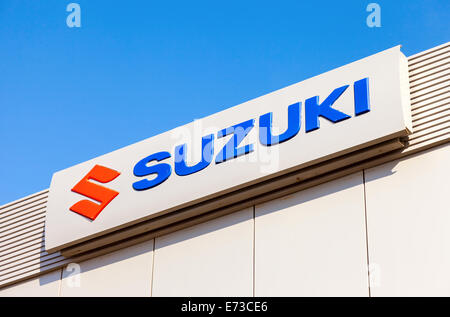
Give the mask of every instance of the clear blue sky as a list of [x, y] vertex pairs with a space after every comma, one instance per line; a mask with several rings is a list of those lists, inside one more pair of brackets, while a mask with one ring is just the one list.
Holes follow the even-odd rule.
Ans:
[[[91, 1], [85, 0], [73, 1], [56, 0], [34, 1], [0, 0], [0, 205], [46, 188], [50, 185], [52, 173], [235, 105], [401, 43], [407, 56], [443, 43], [450, 39], [450, 0], [316, 1]], [[81, 5], [81, 28], [68, 28], [66, 24], [66, 7], [71, 1]], [[376, 1], [381, 7], [381, 28], [369, 28], [366, 24], [366, 5]]]

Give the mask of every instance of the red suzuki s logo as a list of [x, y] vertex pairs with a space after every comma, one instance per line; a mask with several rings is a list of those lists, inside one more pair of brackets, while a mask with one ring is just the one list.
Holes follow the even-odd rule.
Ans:
[[73, 187], [72, 191], [92, 199], [99, 202], [99, 204], [86, 199], [80, 201], [71, 206], [70, 210], [88, 218], [94, 221], [100, 213], [119, 193], [118, 192], [95, 183], [89, 181], [91, 179], [102, 183], [106, 183], [110, 182], [120, 175], [120, 173], [112, 169], [99, 165], [95, 165], [84, 178]]

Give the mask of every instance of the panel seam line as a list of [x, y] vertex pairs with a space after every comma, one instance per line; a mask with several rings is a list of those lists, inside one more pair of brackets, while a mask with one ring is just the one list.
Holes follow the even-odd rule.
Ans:
[[366, 255], [367, 267], [368, 287], [368, 291], [369, 297], [373, 297], [371, 295], [370, 274], [370, 266], [369, 253], [368, 232], [367, 210], [366, 191], [366, 190], [366, 189], [365, 169], [362, 170], [362, 172], [363, 179], [364, 201], [365, 225]]

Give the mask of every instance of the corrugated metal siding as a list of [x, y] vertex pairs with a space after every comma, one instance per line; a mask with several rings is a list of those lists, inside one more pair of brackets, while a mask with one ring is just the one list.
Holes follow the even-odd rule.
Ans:
[[408, 58], [410, 82], [411, 101], [413, 125], [414, 132], [409, 138], [409, 148], [405, 150], [408, 152], [422, 150], [426, 147], [433, 146], [448, 141], [450, 132], [450, 56], [450, 42], [417, 54]]
[[[450, 42], [407, 58], [408, 59], [413, 126], [414, 132], [409, 138], [409, 145], [402, 151], [388, 156], [391, 160], [419, 151], [448, 142], [450, 138]], [[0, 207], [0, 287], [59, 268], [72, 261], [57, 253], [47, 254], [44, 247], [44, 224], [48, 190], [45, 190]], [[81, 257], [72, 260], [79, 261]], [[105, 248], [105, 253], [109, 249]]]
[[47, 271], [56, 264], [65, 259], [57, 253], [53, 254], [49, 254], [45, 252], [44, 243], [44, 235], [45, 215], [48, 192], [48, 189], [0, 207], [0, 285], [5, 285], [15, 281]]

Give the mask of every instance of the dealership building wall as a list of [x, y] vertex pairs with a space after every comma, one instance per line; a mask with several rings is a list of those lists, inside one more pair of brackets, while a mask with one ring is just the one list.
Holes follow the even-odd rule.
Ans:
[[67, 257], [58, 252], [49, 254], [45, 251], [44, 232], [48, 191], [43, 191], [0, 207], [0, 296], [450, 296], [450, 165], [450, 79], [450, 42], [408, 57], [413, 132], [405, 141], [407, 146], [310, 179], [299, 186], [273, 190], [266, 200], [254, 200], [238, 210], [214, 214], [200, 222], [175, 229], [148, 239], [132, 239], [83, 254]]

